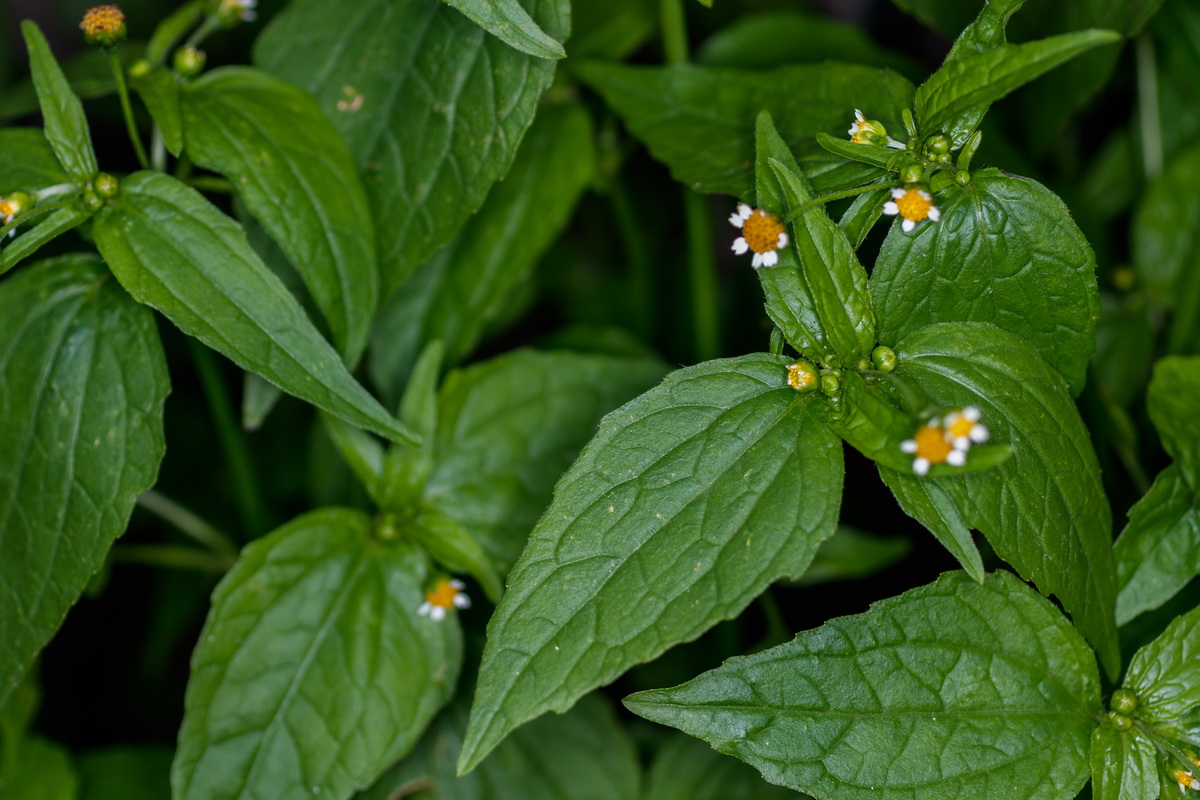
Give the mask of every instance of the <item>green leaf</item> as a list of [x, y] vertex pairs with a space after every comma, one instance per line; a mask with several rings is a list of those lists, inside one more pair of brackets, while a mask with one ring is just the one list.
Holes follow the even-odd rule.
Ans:
[[334, 350], [311, 325], [297, 301], [249, 247], [242, 228], [189, 187], [161, 173], [138, 172], [122, 181], [120, 194], [96, 216], [95, 239], [110, 268], [135, 299], [159, 310], [185, 332], [227, 356], [241, 367], [256, 372], [288, 392], [340, 418], [394, 440], [411, 439], [411, 433], [389, 415], [349, 374]]
[[802, 576], [795, 581], [798, 585], [807, 586], [837, 581], [856, 580], [870, 576], [893, 565], [907, 555], [911, 548], [908, 539], [874, 536], [845, 525], [839, 525], [834, 536], [821, 544], [810, 566]]
[[440, 341], [433, 341], [424, 348], [413, 369], [400, 403], [399, 418], [419, 433], [422, 441], [419, 447], [394, 445], [385, 456], [379, 489], [375, 496], [380, 509], [402, 511], [416, 502], [433, 467], [434, 435], [437, 423], [437, 391], [444, 358], [444, 349]]
[[969, 186], [945, 189], [936, 199], [941, 212], [940, 222], [925, 222], [908, 234], [894, 223], [882, 247], [871, 280], [881, 342], [889, 345], [931, 322], [989, 322], [1028, 340], [1067, 380], [1074, 395], [1082, 390], [1093, 349], [1100, 304], [1096, 278], [1094, 253], [1063, 202], [1041, 184], [992, 169], [976, 171]]
[[[179, 80], [171, 69], [159, 68], [142, 73], [133, 74], [129, 78], [129, 84], [136, 91], [149, 112], [155, 124], [162, 135], [164, 145], [171, 154], [178, 157], [182, 152], [184, 144], [184, 135], [181, 105], [181, 92]], [[196, 127], [191, 130], [196, 133]]]
[[841, 443], [820, 421], [823, 403], [811, 394], [798, 394], [785, 385], [785, 358], [752, 354], [738, 359], [709, 362], [670, 374], [663, 383], [604, 418], [597, 435], [556, 487], [554, 498], [509, 577], [508, 590], [491, 620], [470, 724], [459, 764], [461, 772], [471, 769], [515, 727], [549, 710], [564, 711], [580, 696], [677, 643], [692, 640], [720, 620], [734, 617], [776, 578], [801, 576], [821, 542], [835, 531], [842, 476]]
[[168, 747], [148, 745], [136, 747], [124, 746], [86, 752], [78, 758], [81, 788], [79, 800], [167, 800], [170, 796], [170, 769], [174, 750]]
[[1012, 457], [994, 469], [950, 477], [924, 478], [896, 472], [894, 481], [930, 480], [938, 484], [954, 502], [965, 524], [982, 532], [1000, 556], [1047, 595], [1055, 594], [1094, 647], [1110, 676], [1119, 670], [1114, 619], [1115, 569], [1111, 544], [1111, 518], [1089, 436], [1061, 378], [1026, 341], [986, 323], [940, 323], [923, 328], [909, 335], [895, 347], [900, 363], [894, 375], [922, 392], [931, 404], [942, 409], [978, 405], [993, 442], [1012, 446]]
[[407, 753], [453, 689], [461, 659], [461, 632], [454, 616], [438, 621], [418, 614], [429, 569], [420, 553], [404, 542], [381, 543], [371, 537], [371, 520], [359, 511], [326, 509], [306, 514], [250, 545], [214, 592], [212, 609], [194, 652], [177, 755], [172, 770], [173, 798], [188, 800], [299, 796], [343, 797], [370, 782], [390, 764]]
[[45, 125], [45, 135], [64, 170], [77, 182], [89, 182], [99, 172], [86, 117], [79, 99], [73, 92], [40, 29], [32, 20], [24, 20], [21, 27], [30, 58], [30, 67]]
[[463, 525], [481, 544], [502, 574], [517, 559], [531, 530], [550, 501], [555, 484], [593, 434], [602, 415], [655, 384], [667, 370], [658, 359], [521, 350], [449, 374], [444, 382], [439, 396], [434, 468], [425, 485], [423, 502]]
[[472, 352], [486, 333], [505, 317], [530, 280], [539, 258], [565, 227], [587, 183], [594, 173], [594, 133], [586, 110], [576, 104], [543, 107], [528, 132], [505, 179], [497, 185], [460, 235], [393, 293], [381, 310], [372, 337], [372, 348], [368, 364], [375, 383], [385, 395], [397, 396], [419, 351], [431, 341], [440, 340], [446, 345], [448, 362], [455, 364]]
[[403, 795], [400, 787], [425, 788], [425, 800], [633, 800], [638, 796], [639, 768], [633, 744], [602, 696], [588, 695], [566, 714], [544, 717], [519, 730], [472, 773], [458, 778], [454, 770], [467, 722], [467, 704], [455, 703], [436, 719], [429, 734], [415, 750], [412, 757], [386, 773], [372, 788], [356, 796], [356, 800], [392, 800]]
[[843, 370], [840, 379], [840, 392], [836, 405], [832, 405], [829, 419], [830, 427], [859, 452], [882, 465], [901, 471], [911, 470], [912, 458], [900, 449], [901, 442], [911, 437], [918, 424], [915, 416], [902, 410], [885, 395], [877, 381], [868, 382], [856, 372]]
[[[791, 222], [792, 246], [797, 251], [801, 270], [811, 291], [814, 308], [835, 354], [847, 365], [853, 365], [870, 353], [875, 343], [875, 319], [866, 272], [858, 261], [854, 249], [843, 230], [830, 218], [822, 205], [815, 205]], [[783, 162], [769, 158], [770, 167], [783, 188], [786, 201], [785, 211], [791, 214], [815, 199], [815, 192], [799, 173]]]
[[162, 66], [170, 53], [191, 27], [199, 23], [205, 13], [205, 0], [190, 0], [179, 7], [158, 24], [146, 46], [145, 57], [152, 66]]
[[882, 207], [890, 197], [890, 189], [886, 187], [857, 196], [838, 223], [856, 252], [860, 248], [876, 222], [882, 215]]
[[1200, 395], [1200, 356], [1163, 358], [1156, 363], [1147, 394], [1147, 409], [1166, 450], [1176, 462], [1190, 485], [1200, 489], [1200, 422], [1197, 418], [1195, 401]]
[[913, 88], [906, 79], [888, 70], [845, 64], [789, 66], [765, 72], [688, 66], [648, 67], [590, 63], [575, 68], [581, 79], [600, 92], [634, 135], [646, 144], [653, 156], [667, 165], [676, 179], [698, 192], [731, 194], [744, 199], [754, 195], [755, 121], [759, 112], [768, 110], [788, 147], [798, 155], [801, 170], [822, 191], [866, 182], [878, 176], [880, 170], [832, 158], [812, 140], [820, 132], [845, 135], [857, 108], [901, 131], [900, 111], [911, 104]]
[[[881, 47], [859, 26], [825, 17], [786, 11], [746, 14], [718, 30], [699, 47], [695, 55], [696, 62], [706, 66], [745, 69], [767, 69], [786, 64], [818, 64], [829, 60], [894, 69], [904, 74], [924, 74], [925, 70], [907, 57]], [[572, 56], [577, 56], [573, 39]]]
[[1014, 90], [1082, 53], [1098, 46], [1119, 41], [1121, 36], [1113, 31], [1089, 30], [1057, 36], [1038, 41], [1014, 45], [1007, 44], [948, 63], [931, 76], [916, 92], [915, 109], [918, 123], [925, 134], [945, 132], [956, 146], [961, 146], [974, 128], [973, 115], [961, 125], [954, 124], [962, 117], [1004, 97]]
[[365, 347], [378, 297], [375, 235], [366, 198], [353, 159], [338, 133], [308, 93], [254, 69], [231, 67], [212, 71], [188, 86], [183, 95], [183, 118], [188, 131], [185, 151], [199, 165], [224, 174], [234, 183], [251, 214], [261, 223], [296, 268], [333, 333], [334, 339], [348, 364], [355, 363]]
[[572, 30], [570, 42], [572, 60], [577, 60], [593, 58], [616, 61], [622, 60], [638, 49], [654, 34], [658, 21], [658, 7], [643, 0], [571, 0]]
[[[786, 341], [800, 353], [823, 357], [829, 348], [828, 338], [818, 314], [812, 292], [800, 263], [798, 250], [789, 246], [777, 251], [778, 262], [773, 266], [756, 270], [764, 294], [766, 312]], [[769, 114], [764, 112], [758, 115], [756, 125], [756, 207], [779, 213], [788, 206], [787, 194], [781, 179], [771, 167], [773, 161], [798, 170], [792, 152], [777, 131]]]
[[1092, 735], [1090, 757], [1092, 780], [1092, 797], [1096, 800], [1155, 800], [1159, 789], [1157, 752], [1152, 742], [1139, 730], [1132, 728], [1125, 731], [1118, 731], [1106, 724], [1097, 727]]
[[951, 498], [937, 482], [912, 478], [909, 468], [898, 472], [880, 465], [879, 471], [881, 477], [892, 492], [903, 511], [926, 527], [951, 554], [971, 577], [980, 582], [985, 579], [985, 569], [977, 547], [966, 524]]
[[38, 221], [32, 228], [25, 230], [14, 240], [0, 251], [0, 275], [35, 253], [43, 246], [59, 236], [77, 227], [92, 216], [92, 212], [71, 206], [56, 209], [43, 219]]
[[829, 152], [846, 159], [859, 161], [891, 171], [898, 171], [903, 166], [915, 162], [906, 152], [895, 148], [864, 143], [856, 143], [844, 138], [835, 137], [822, 132], [816, 135], [816, 141], [821, 147]]
[[15, 771], [6, 782], [0, 783], [0, 794], [7, 800], [75, 800], [78, 795], [78, 778], [68, 752], [60, 745], [40, 737], [32, 737], [21, 742]]
[[[274, 18], [255, 44], [255, 63], [282, 79], [309, 90], [343, 136], [363, 174], [379, 239], [381, 287], [386, 295], [450, 238], [480, 205], [492, 184], [504, 175], [535, 112], [538, 99], [553, 77], [555, 62], [520, 53], [484, 31], [440, 0], [365, 0], [351, 10], [325, 0], [298, 0]], [[568, 33], [569, 11], [564, 0], [525, 0], [524, 7], [548, 36], [561, 41]]]
[[[644, 797], [656, 800], [799, 800], [799, 796], [784, 788], [766, 783], [753, 769], [733, 758], [722, 756], [697, 739], [675, 734], [658, 753], [651, 765]], [[838, 536], [828, 542], [838, 541]]]
[[1134, 693], [1138, 700], [1137, 717], [1151, 723], [1166, 723], [1175, 721], [1200, 704], [1200, 606], [1172, 621], [1160, 636], [1137, 652], [1131, 660], [1123, 686]]
[[0, 559], [0, 684], [0, 706], [104, 561], [110, 545], [124, 530], [137, 496], [154, 484], [163, 453], [162, 406], [170, 385], [152, 313], [130, 300], [94, 256], [71, 256], [35, 264], [0, 285], [0, 454]]
[[[456, 8], [482, 28], [519, 51], [542, 58], [552, 59], [563, 58], [566, 54], [561, 44], [542, 30], [516, 0], [444, 0], [450, 5]], [[563, 3], [563, 13], [567, 12]]]
[[421, 511], [404, 530], [439, 564], [450, 572], [468, 574], [482, 586], [490, 601], [498, 602], [503, 592], [503, 583], [492, 562], [476, 539], [460, 524], [444, 514], [434, 511]]
[[[114, 95], [116, 88], [107, 55], [99, 48], [89, 48], [62, 61], [60, 65], [69, 82], [71, 89], [81, 100]], [[17, 120], [39, 112], [38, 93], [31, 77], [6, 86], [0, 96], [0, 121]], [[126, 40], [118, 51], [119, 59], [127, 71], [145, 52], [139, 42]]]
[[1025, 0], [1002, 0], [995, 2], [986, 2], [973, 22], [964, 28], [958, 36], [945, 60], [946, 64], [974, 55], [986, 52], [1007, 43], [1006, 28], [1009, 18], [1024, 5]]
[[1177, 463], [1160, 472], [1147, 494], [1130, 509], [1128, 523], [1114, 545], [1118, 591], [1116, 606], [1117, 624], [1124, 624], [1143, 612], [1157, 608], [1171, 598], [1200, 573], [1200, 491], [1192, 487]]
[[835, 619], [785, 644], [752, 656], [737, 657], [679, 687], [635, 693], [624, 702], [633, 712], [708, 741], [714, 748], [747, 761], [772, 782], [830, 800], [885, 797], [936, 800], [978, 796], [1002, 796], [1022, 800], [1070, 800], [1087, 780], [1088, 744], [1101, 704], [1094, 658], [1083, 640], [1051, 604], [1007, 573], [992, 573], [983, 585], [956, 571], [929, 585], [877, 603], [865, 614]]
[[71, 179], [62, 169], [42, 130], [34, 128], [0, 128], [0, 195], [19, 190], [31, 191], [67, 182]]

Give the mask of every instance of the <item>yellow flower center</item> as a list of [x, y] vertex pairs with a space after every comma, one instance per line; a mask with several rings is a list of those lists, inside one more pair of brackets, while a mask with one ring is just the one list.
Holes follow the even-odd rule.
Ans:
[[907, 189], [904, 195], [895, 201], [900, 214], [905, 219], [917, 222], [926, 219], [930, 210], [933, 206], [932, 202], [924, 197], [918, 189]]
[[12, 205], [6, 201], [0, 200], [0, 219], [3, 219], [4, 224], [6, 224], [14, 217], [18, 210]]
[[913, 437], [916, 444], [915, 457], [925, 459], [931, 464], [937, 464], [944, 463], [953, 449], [951, 443], [947, 441], [940, 428], [928, 426], [922, 426]]
[[790, 387], [799, 391], [806, 389], [813, 385], [816, 381], [817, 377], [814, 371], [808, 368], [798, 364], [793, 364], [788, 366], [788, 373], [787, 382]]
[[79, 26], [87, 36], [95, 37], [105, 34], [113, 34], [118, 32], [124, 23], [126, 17], [117, 5], [104, 5], [93, 7], [88, 10]]
[[954, 422], [949, 426], [947, 430], [950, 435], [955, 438], [968, 437], [974, 427], [974, 423], [960, 414]]
[[785, 232], [784, 225], [774, 217], [760, 209], [754, 211], [751, 215], [743, 224], [743, 236], [751, 250], [756, 253], [765, 253], [777, 250], [780, 235]]
[[427, 602], [433, 606], [438, 606], [447, 609], [453, 608], [455, 599], [459, 595], [459, 590], [452, 585], [449, 580], [443, 579], [437, 583], [434, 587], [426, 592], [425, 597]]

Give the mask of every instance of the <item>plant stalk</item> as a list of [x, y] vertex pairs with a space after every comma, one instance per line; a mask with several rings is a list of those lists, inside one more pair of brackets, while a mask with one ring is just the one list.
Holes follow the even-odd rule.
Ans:
[[121, 64], [115, 47], [106, 47], [104, 50], [115, 81], [127, 130], [139, 163], [142, 169], [150, 169], [150, 163], [136, 127], [123, 68]]

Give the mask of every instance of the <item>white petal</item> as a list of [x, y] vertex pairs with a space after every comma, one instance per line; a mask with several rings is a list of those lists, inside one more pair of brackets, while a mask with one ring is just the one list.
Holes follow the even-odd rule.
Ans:
[[927, 474], [930, 468], [930, 462], [924, 458], [916, 458], [913, 463], [913, 469], [914, 473], [920, 476], [923, 476]]
[[916, 224], [913, 220], [905, 219], [902, 224], [902, 230], [905, 232], [910, 232], [914, 229]]
[[756, 252], [752, 259], [752, 267], [757, 268], [763, 265], [764, 261], [764, 254]]
[[887, 138], [887, 146], [894, 149], [907, 150], [907, 145], [903, 142], [898, 141], [889, 136]]
[[425, 616], [429, 616], [433, 608], [430, 602], [425, 602], [421, 604], [418, 610], [419, 615]]
[[953, 466], [960, 467], [966, 464], [967, 452], [963, 450], [952, 450], [950, 454], [947, 457], [947, 462]]
[[918, 189], [917, 191], [920, 197], [928, 201], [932, 202], [932, 196], [928, 192], [924, 190]]
[[775, 266], [778, 262], [778, 255], [776, 251], [768, 251], [768, 252], [761, 254], [761, 262], [763, 266], [769, 266], [767, 267]]
[[452, 587], [460, 591], [466, 590], [465, 584], [461, 580], [457, 579], [450, 579], [447, 583]]
[[990, 434], [989, 430], [984, 426], [980, 424], [976, 424], [969, 433], [969, 438], [976, 443], [983, 443], [989, 440]]
[[745, 203], [740, 203], [737, 207], [737, 213], [743, 220], [749, 218], [753, 210], [751, 206]]
[[905, 440], [900, 443], [900, 448], [903, 452], [911, 454], [915, 453], [917, 450], [917, 443], [913, 438], [908, 440]]
[[744, 221], [742, 217], [735, 213], [730, 216], [729, 220], [730, 224], [738, 228], [742, 228]]
[[927, 424], [929, 427], [936, 428], [941, 426], [942, 422], [941, 418], [935, 416], [930, 419]]
[[963, 408], [961, 411], [962, 416], [973, 423], [978, 421], [981, 417], [981, 411], [977, 406], [970, 405]]
[[931, 206], [927, 213], [928, 218], [933, 221], [938, 221], [940, 218], [940, 210], [935, 206]]
[[893, 216], [897, 215], [899, 211], [897, 204], [893, 201], [889, 201], [883, 205], [883, 214]]
[[898, 187], [891, 190], [891, 196], [895, 199], [899, 199], [905, 196], [907, 190], [903, 188]]
[[456, 608], [463, 609], [471, 608], [471, 599], [465, 594], [459, 593], [461, 594], [456, 595], [453, 602]]
[[743, 255], [749, 249], [749, 245], [744, 237], [739, 237], [733, 242], [732, 249], [737, 255]]
[[952, 446], [959, 451], [966, 451], [970, 449], [971, 441], [968, 437], [954, 437], [952, 441]]
[[788, 234], [786, 232], [782, 232], [779, 236], [777, 242], [777, 249], [782, 249], [788, 246], [789, 240]]
[[441, 621], [446, 616], [446, 610], [444, 607], [435, 605], [432, 608], [429, 615], [434, 621]]
[[855, 108], [855, 116], [857, 121], [861, 122], [865, 122], [866, 120], [865, 116], [861, 110]]
[[858, 133], [858, 123], [854, 123], [848, 131], [848, 135], [852, 136]]

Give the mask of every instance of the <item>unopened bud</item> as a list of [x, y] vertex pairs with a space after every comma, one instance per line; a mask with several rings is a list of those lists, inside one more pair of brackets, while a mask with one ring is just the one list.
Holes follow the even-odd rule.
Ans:
[[190, 46], [186, 46], [175, 51], [173, 59], [174, 71], [184, 77], [192, 77], [198, 74], [203, 70], [206, 60], [206, 54], [202, 51]]

